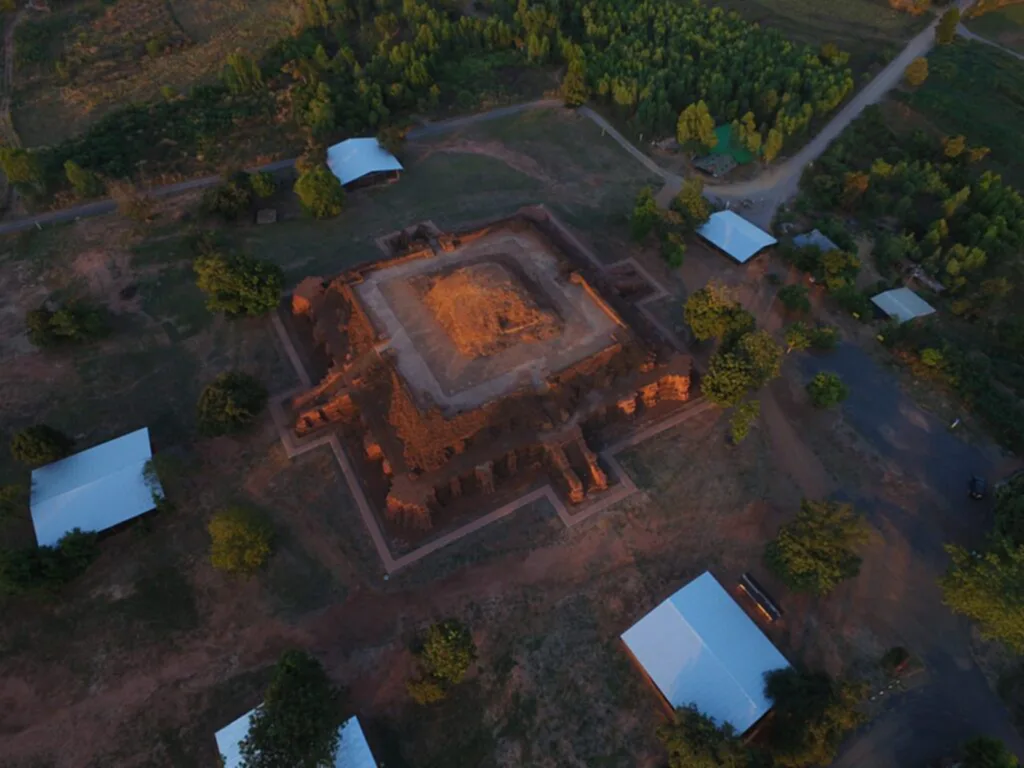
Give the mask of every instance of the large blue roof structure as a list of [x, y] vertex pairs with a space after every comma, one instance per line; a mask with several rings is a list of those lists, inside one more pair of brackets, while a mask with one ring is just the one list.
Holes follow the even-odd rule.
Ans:
[[381, 147], [377, 139], [371, 137], [347, 139], [328, 148], [327, 153], [327, 166], [344, 186], [372, 173], [400, 171], [404, 168], [394, 156]]
[[740, 216], [731, 210], [725, 210], [714, 213], [697, 231], [700, 236], [738, 262], [744, 264], [764, 248], [778, 242], [775, 238]]
[[[335, 756], [333, 768], [378, 768], [357, 717], [351, 717], [339, 729], [339, 744]], [[256, 710], [252, 710], [223, 728], [214, 735], [219, 751], [224, 760], [222, 768], [238, 768], [242, 765], [241, 743], [248, 734], [251, 718]]]
[[764, 673], [789, 666], [788, 662], [711, 574], [707, 571], [656, 607], [622, 635], [622, 640], [673, 708], [692, 704], [719, 724], [730, 723], [739, 734], [745, 732], [770, 710], [771, 703], [764, 693]]
[[39, 468], [33, 471], [30, 510], [37, 541], [40, 546], [54, 545], [67, 533], [77, 528], [87, 532], [103, 531], [154, 509], [163, 491], [155, 477], [146, 478], [146, 466], [152, 457], [148, 428], [136, 431]]

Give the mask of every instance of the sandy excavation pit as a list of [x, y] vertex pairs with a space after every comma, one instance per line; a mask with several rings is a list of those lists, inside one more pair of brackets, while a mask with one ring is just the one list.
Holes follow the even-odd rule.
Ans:
[[424, 408], [435, 404], [448, 414], [475, 408], [519, 388], [543, 389], [549, 376], [616, 344], [617, 318], [582, 285], [574, 282], [561, 259], [538, 234], [528, 229], [497, 228], [452, 252], [402, 263], [367, 274], [355, 290], [376, 330], [389, 341], [387, 345], [406, 384]]

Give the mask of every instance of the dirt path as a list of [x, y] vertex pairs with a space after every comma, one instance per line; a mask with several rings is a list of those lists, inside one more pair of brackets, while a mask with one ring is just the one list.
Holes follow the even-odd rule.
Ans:
[[1007, 48], [993, 41], [978, 35], [970, 30], [961, 23], [957, 29], [957, 34], [968, 40], [978, 42], [995, 48], [1008, 55], [1020, 60], [1024, 61], [1024, 55], [1016, 51]]

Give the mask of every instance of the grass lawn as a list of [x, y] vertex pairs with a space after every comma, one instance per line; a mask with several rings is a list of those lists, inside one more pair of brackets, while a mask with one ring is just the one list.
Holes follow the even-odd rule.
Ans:
[[1017, 4], [1007, 6], [968, 20], [966, 26], [973, 32], [1003, 46], [1024, 54], [1024, 5]]
[[947, 135], [964, 134], [972, 145], [982, 145], [991, 148], [990, 162], [1017, 186], [1024, 186], [1024, 155], [1019, 127], [1024, 121], [1024, 63], [987, 45], [960, 40], [950, 46], [936, 46], [929, 57], [930, 74], [927, 81], [918, 90], [898, 96]]
[[827, 42], [832, 42], [851, 54], [851, 66], [856, 73], [868, 71], [881, 66], [894, 56], [907, 40], [926, 25], [930, 17], [926, 15], [916, 16], [892, 9], [885, 0], [846, 0], [840, 3], [822, 3], [815, 0], [709, 0], [709, 4], [736, 11], [749, 20], [777, 29], [786, 37], [794, 41], [817, 47]]

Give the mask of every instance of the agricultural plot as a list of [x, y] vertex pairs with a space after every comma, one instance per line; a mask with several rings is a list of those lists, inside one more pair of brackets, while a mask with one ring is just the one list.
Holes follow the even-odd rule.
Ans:
[[178, 0], [169, 3], [150, 0], [86, 0], [57, 7], [50, 15], [29, 14], [16, 31], [13, 121], [26, 147], [51, 145], [76, 136], [112, 110], [135, 103], [174, 96], [218, 77], [227, 55], [240, 49], [258, 57], [291, 29], [290, 5], [280, 0], [259, 0], [250, 4], [233, 3], [215, 4], [200, 0]]

